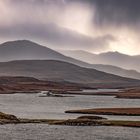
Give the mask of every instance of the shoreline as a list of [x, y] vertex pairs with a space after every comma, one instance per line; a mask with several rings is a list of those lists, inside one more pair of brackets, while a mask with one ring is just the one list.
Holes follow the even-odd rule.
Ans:
[[65, 113], [69, 113], [84, 114], [88, 114], [103, 115], [114, 115], [118, 116], [116, 115], [125, 116], [140, 116], [140, 108], [97, 108], [93, 109], [88, 109], [74, 110], [69, 110], [65, 111]]
[[140, 127], [140, 121], [133, 121], [117, 120], [108, 120], [108, 119], [97, 116], [82, 116], [75, 119], [69, 119], [65, 120], [64, 118], [63, 120], [57, 119], [59, 120], [55, 119], [29, 119], [19, 118], [13, 115], [9, 114], [7, 114], [0, 112], [0, 125], [13, 124], [41, 124], [54, 125], [58, 125], [75, 126], [113, 126], [130, 127]]

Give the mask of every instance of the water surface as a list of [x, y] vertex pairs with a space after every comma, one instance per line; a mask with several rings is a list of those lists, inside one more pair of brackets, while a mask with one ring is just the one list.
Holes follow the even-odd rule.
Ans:
[[[40, 97], [39, 98], [37, 94], [15, 94], [11, 95], [0, 95], [0, 110], [1, 112], [10, 113], [23, 118], [39, 118], [58, 119], [63, 119], [74, 118], [81, 115], [75, 114], [65, 114], [64, 112], [67, 110], [80, 109], [99, 108], [118, 107], [140, 107], [140, 100], [138, 99], [117, 99], [112, 96], [90, 96], [76, 95], [73, 97], [65, 97], [61, 98], [55, 97]], [[140, 116], [104, 116], [113, 119], [123, 119], [132, 120], [130, 119], [136, 120], [140, 120]]]
[[[56, 97], [40, 97], [36, 94], [16, 94], [10, 95], [0, 95], [0, 112], [10, 113], [23, 118], [40, 118], [61, 119], [76, 118], [80, 114], [65, 114], [64, 112], [65, 110], [76, 109], [100, 108], [105, 107], [103, 108], [110, 107], [140, 107], [140, 99], [117, 99], [112, 96], [91, 96], [75, 95], [75, 97], [58, 98]], [[140, 140], [140, 129], [138, 128], [119, 127], [93, 126], [50, 126], [46, 124], [19, 124], [15, 125], [0, 125], [0, 140]], [[136, 120], [140, 120], [140, 116], [107, 116], [103, 116], [112, 119]]]

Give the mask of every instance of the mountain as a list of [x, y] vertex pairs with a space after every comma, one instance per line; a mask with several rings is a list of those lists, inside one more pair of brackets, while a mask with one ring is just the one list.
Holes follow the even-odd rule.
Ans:
[[65, 51], [61, 51], [63, 50], [59, 51], [60, 52], [65, 55], [72, 57], [76, 59], [78, 59], [82, 61], [84, 61], [88, 63], [94, 64], [98, 64], [111, 65], [119, 67], [126, 69], [131, 69], [135, 70], [140, 71], [140, 67], [139, 63], [140, 61], [140, 57], [139, 55], [133, 56], [128, 55], [117, 52], [110, 52], [98, 54], [95, 54], [84, 51], [78, 51], [80, 50], [74, 51], [69, 51], [71, 50]]
[[19, 40], [15, 41], [12, 41], [6, 42], [2, 44], [0, 44], [0, 62], [3, 62], [15, 60], [45, 60], [43, 59], [50, 60], [59, 60], [69, 62], [83, 66], [90, 67], [90, 65], [84, 62], [68, 57], [63, 55], [58, 52], [46, 47], [47, 46], [43, 46], [28, 40]]
[[29, 76], [41, 79], [53, 80], [58, 81], [65, 81], [77, 83], [84, 83], [88, 84], [99, 83], [105, 83], [109, 84], [109, 83], [113, 84], [115, 83], [116, 85], [122, 83], [136, 83], [140, 81], [138, 80], [136, 80], [122, 77], [106, 73], [92, 69], [82, 67], [69, 63], [60, 61], [52, 60], [18, 60], [20, 61], [2, 62], [0, 64], [0, 76], [6, 75], [7, 76]]

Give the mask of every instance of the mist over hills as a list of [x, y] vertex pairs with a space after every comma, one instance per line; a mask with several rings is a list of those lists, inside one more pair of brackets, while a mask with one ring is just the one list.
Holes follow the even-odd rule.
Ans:
[[[96, 65], [91, 64], [75, 59], [77, 57], [82, 60], [86, 61], [90, 61], [93, 58], [94, 54], [83, 51], [73, 51], [73, 53], [69, 53], [73, 55], [74, 58], [66, 56], [56, 51], [44, 46], [38, 44], [28, 40], [19, 40], [15, 41], [12, 41], [6, 42], [0, 45], [0, 61], [3, 62], [17, 60], [56, 60], [63, 61], [75, 64], [82, 67], [90, 68], [109, 73], [125, 77], [140, 79], [140, 73], [136, 72], [138, 71], [133, 71], [127, 70], [112, 66], [106, 65], [99, 65], [101, 64]], [[95, 57], [97, 56], [96, 54]]]
[[78, 59], [82, 61], [84, 61], [91, 64], [98, 64], [111, 65], [119, 67], [126, 69], [135, 70], [140, 71], [140, 57], [139, 55], [133, 56], [127, 55], [117, 52], [110, 52], [98, 54], [88, 53], [90, 52], [75, 50], [77, 51], [73, 50], [72, 51], [70, 50], [61, 50], [60, 52], [65, 55], [72, 57], [76, 59]]

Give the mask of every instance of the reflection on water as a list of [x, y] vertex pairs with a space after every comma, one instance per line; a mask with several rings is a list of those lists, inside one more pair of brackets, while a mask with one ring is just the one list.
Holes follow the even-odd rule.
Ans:
[[87, 90], [88, 89], [82, 91], [84, 94], [84, 92], [88, 93], [92, 93], [105, 92], [120, 92], [122, 90], [120, 89], [95, 89]]

